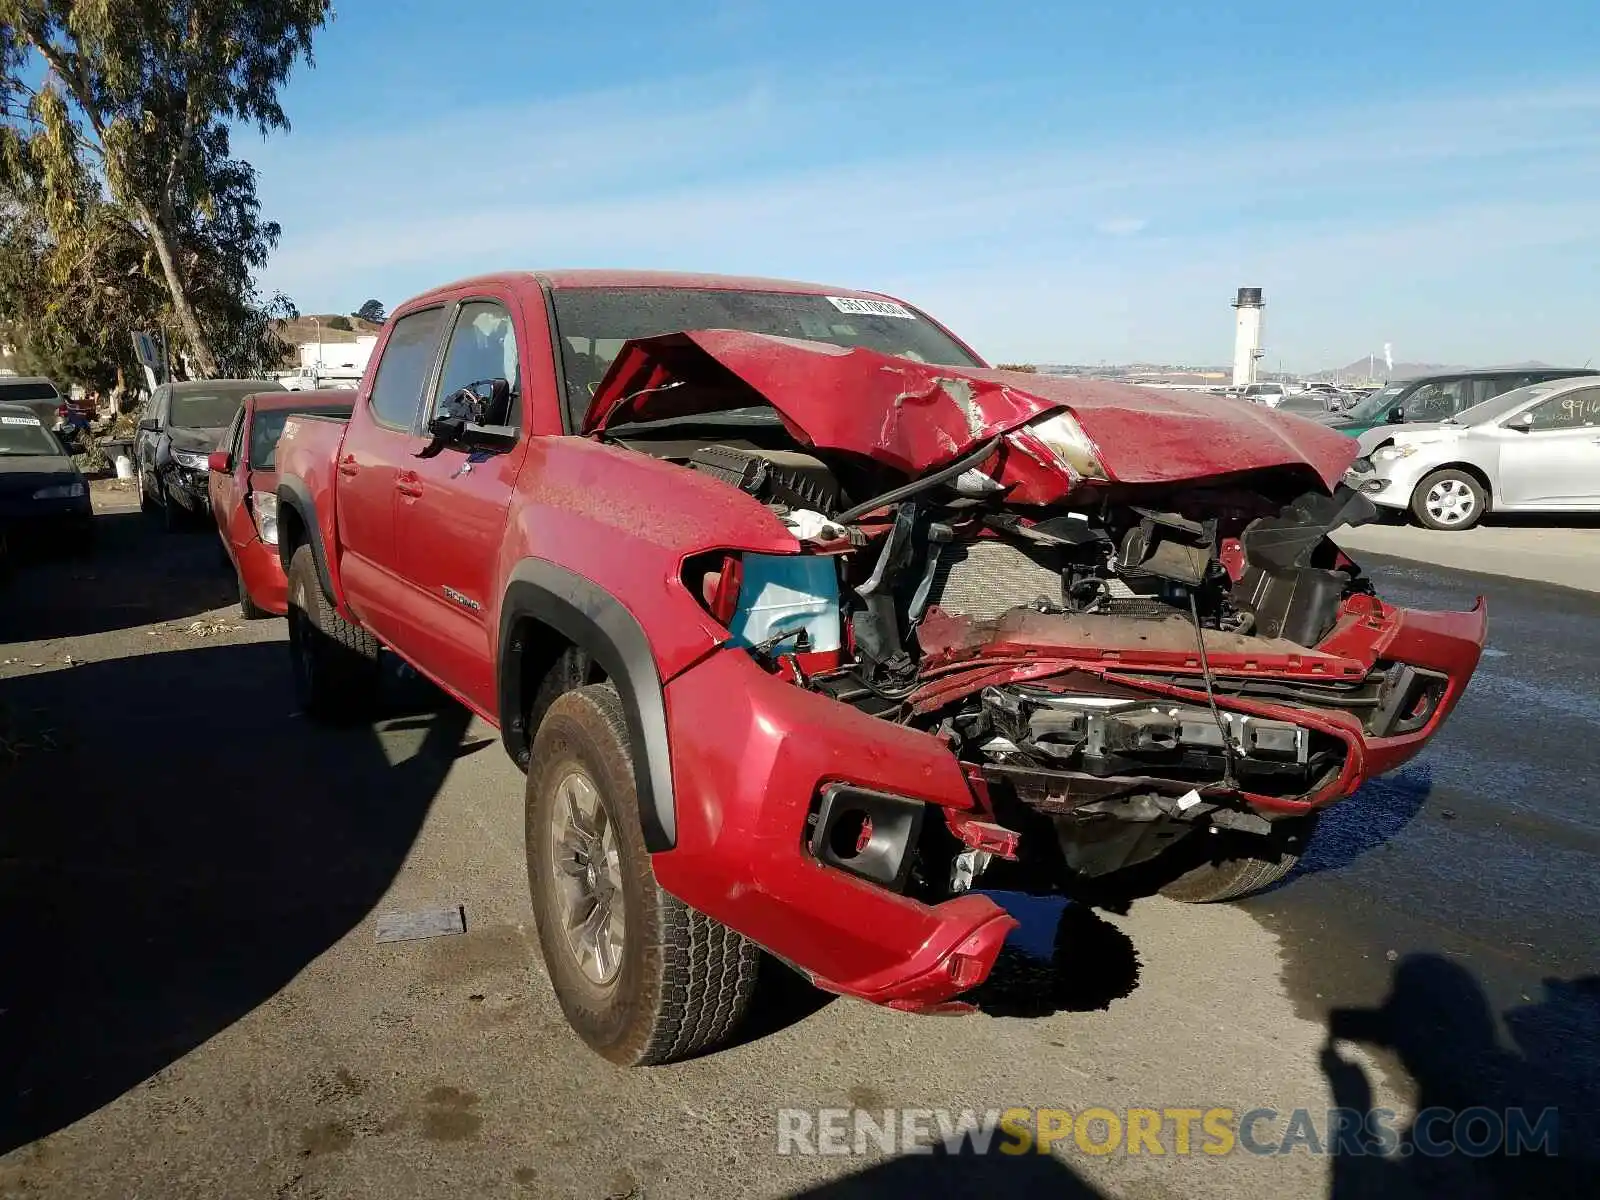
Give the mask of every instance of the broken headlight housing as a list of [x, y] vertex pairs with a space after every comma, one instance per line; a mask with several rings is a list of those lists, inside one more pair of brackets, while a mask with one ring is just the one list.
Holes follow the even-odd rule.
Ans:
[[251, 503], [255, 522], [261, 541], [268, 545], [276, 545], [278, 541], [278, 499], [275, 494], [264, 492], [252, 492]]
[[1109, 477], [1094, 444], [1070, 412], [1061, 410], [1034, 421], [1019, 432], [1025, 434], [1032, 443], [1041, 448], [1062, 468], [1076, 478], [1104, 480]]

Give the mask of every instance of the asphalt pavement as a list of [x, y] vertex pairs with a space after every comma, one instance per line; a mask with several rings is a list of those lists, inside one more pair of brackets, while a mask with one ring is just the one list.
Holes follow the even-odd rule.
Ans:
[[[815, 995], [779, 967], [764, 977], [759, 1015], [734, 1048], [664, 1069], [621, 1071], [592, 1056], [565, 1027], [537, 956], [522, 860], [521, 781], [489, 729], [414, 681], [391, 677], [382, 719], [343, 729], [318, 728], [293, 710], [281, 621], [241, 622], [209, 531], [164, 535], [120, 494], [102, 495], [94, 555], [24, 565], [0, 591], [0, 1197], [805, 1197], [1046, 1195], [1073, 1198], [1578, 1195], [1592, 1190], [1600, 1156], [1600, 887], [1600, 701], [1600, 596], [1372, 558], [1381, 592], [1400, 603], [1449, 608], [1488, 596], [1492, 648], [1453, 720], [1420, 759], [1334, 810], [1288, 883], [1240, 905], [1186, 906], [1149, 898], [1120, 913], [1012, 901], [1025, 924], [971, 1017], [916, 1018]], [[1048, 1155], [779, 1154], [780, 1111], [1055, 1108], [1267, 1110], [1257, 1142], [1295, 1147], [1284, 1154], [1178, 1152], [1091, 1152], [1068, 1136]], [[1295, 1109], [1323, 1118], [1333, 1106], [1394, 1109], [1402, 1132], [1420, 1108], [1560, 1110], [1556, 1157], [1319, 1154], [1288, 1132]], [[466, 934], [377, 944], [378, 914], [462, 905]]]

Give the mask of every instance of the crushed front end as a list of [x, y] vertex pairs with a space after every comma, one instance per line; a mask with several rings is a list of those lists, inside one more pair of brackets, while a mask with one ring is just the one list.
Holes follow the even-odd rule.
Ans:
[[[923, 367], [857, 352], [856, 427], [789, 390], [795, 350], [691, 338], [634, 359], [636, 392], [676, 390], [672, 411], [613, 416], [606, 439], [716, 477], [777, 513], [796, 538], [794, 555], [721, 550], [685, 560], [682, 580], [729, 635], [723, 648], [667, 685], [683, 840], [656, 861], [661, 884], [801, 967], [824, 987], [909, 1009], [939, 1008], [984, 977], [1011, 922], [980, 887], [1104, 897], [1156, 885], [1184, 899], [1225, 899], [1274, 876], [1271, 870], [1231, 871], [1228, 864], [1292, 864], [1320, 809], [1417, 753], [1457, 704], [1485, 643], [1485, 612], [1423, 613], [1388, 606], [1328, 533], [1371, 516], [1370, 504], [1338, 483], [1355, 444], [1303, 421], [1130, 390], [1074, 395], [1030, 377]], [[944, 451], [921, 469], [903, 469], [919, 444]], [[874, 398], [883, 370], [896, 373], [895, 394]], [[759, 350], [781, 362], [764, 387]], [[693, 348], [724, 370], [705, 373]]]

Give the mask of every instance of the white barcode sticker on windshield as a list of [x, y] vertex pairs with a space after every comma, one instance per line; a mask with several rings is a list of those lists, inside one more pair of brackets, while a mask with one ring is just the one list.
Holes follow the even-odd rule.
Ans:
[[37, 426], [41, 425], [41, 421], [37, 418], [31, 417], [4, 416], [0, 418], [0, 424], [18, 426]]
[[825, 298], [839, 311], [853, 315], [889, 317], [914, 320], [916, 315], [899, 303], [884, 300], [829, 296]]

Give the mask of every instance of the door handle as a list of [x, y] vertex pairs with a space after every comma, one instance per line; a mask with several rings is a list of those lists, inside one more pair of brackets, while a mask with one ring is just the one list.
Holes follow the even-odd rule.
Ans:
[[423, 490], [421, 479], [413, 472], [402, 472], [396, 476], [395, 488], [401, 495], [411, 498], [418, 498], [422, 496]]
[[360, 469], [354, 456], [349, 454], [340, 460], [337, 468], [340, 475], [347, 478], [351, 478], [358, 474]]

